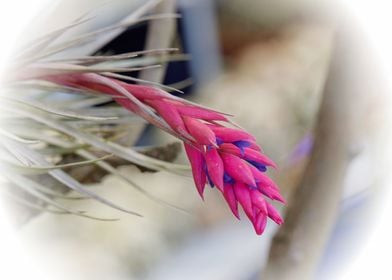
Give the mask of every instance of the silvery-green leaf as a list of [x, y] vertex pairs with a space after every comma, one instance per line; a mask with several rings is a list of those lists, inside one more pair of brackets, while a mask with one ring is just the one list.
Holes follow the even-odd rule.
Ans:
[[50, 196], [51, 197], [59, 199], [72, 200], [82, 200], [91, 199], [88, 197], [82, 196], [78, 196], [66, 194], [59, 192], [54, 190], [48, 186], [44, 186], [39, 184], [41, 183], [37, 182], [33, 184], [28, 185], [36, 190]]
[[102, 75], [119, 79], [127, 80], [142, 83], [140, 84], [145, 84], [154, 85], [164, 89], [181, 93], [183, 93], [182, 91], [175, 88], [164, 85], [160, 83], [153, 82], [145, 80], [132, 77], [119, 74], [116, 73], [104, 72]]
[[[65, 212], [62, 214], [70, 214], [82, 217], [100, 221], [115, 221], [119, 220], [115, 218], [101, 218], [92, 216], [84, 213], [86, 211], [75, 211], [66, 207], [60, 203], [49, 197], [35, 190], [35, 187], [31, 187], [37, 183], [27, 178], [16, 174], [6, 176], [12, 183], [31, 195], [32, 196], [48, 205], [60, 210], [60, 213]], [[46, 207], [47, 210], [50, 209]]]
[[84, 214], [84, 211], [76, 211], [69, 209], [56, 201], [45, 195], [37, 191], [36, 191], [34, 187], [30, 187], [37, 184], [35, 182], [26, 177], [15, 174], [11, 174], [7, 173], [6, 178], [12, 182], [14, 184], [22, 189], [26, 192], [40, 200], [56, 208], [64, 211], [70, 214], [98, 220], [114, 221], [119, 219], [109, 219], [93, 217], [89, 215]]
[[94, 135], [76, 129], [60, 121], [55, 120], [54, 118], [34, 108], [28, 108], [28, 106], [20, 105], [24, 108], [17, 108], [17, 106], [7, 107], [6, 109], [29, 117], [46, 125], [78, 139], [95, 147], [142, 166], [155, 170], [164, 170], [174, 172], [178, 174], [184, 174], [184, 171], [189, 171], [189, 166], [187, 166], [166, 162], [146, 156], [132, 150], [132, 148], [126, 148], [116, 143], [104, 140]]
[[1, 193], [6, 196], [20, 204], [29, 208], [45, 212], [47, 212], [55, 214], [69, 214], [69, 212], [65, 211], [49, 209], [47, 206], [41, 206], [41, 205], [37, 203], [33, 203], [21, 197], [11, 193], [12, 192], [2, 190]]
[[[141, 215], [135, 212], [126, 209], [113, 203], [89, 190], [84, 186], [76, 180], [63, 171], [61, 170], [52, 170], [47, 173], [66, 186], [82, 194], [92, 198], [108, 206], [127, 213], [141, 217]], [[20, 151], [33, 162], [40, 165], [44, 165], [48, 164], [44, 157], [35, 151], [27, 147], [16, 142], [10, 142], [9, 144]]]
[[[140, 186], [135, 182], [128, 177], [122, 174], [115, 168], [108, 163], [104, 161], [96, 161], [98, 162], [94, 163], [111, 174], [117, 177], [131, 185], [133, 187], [142, 194], [151, 200], [169, 207], [181, 212], [189, 214], [189, 212], [182, 208], [174, 205], [163, 200], [151, 194]], [[97, 158], [94, 155], [89, 152], [85, 150], [78, 150], [77, 154], [87, 159], [93, 160]]]
[[25, 139], [17, 136], [9, 132], [4, 130], [5, 129], [0, 128], [0, 136], [6, 137], [19, 142], [21, 143], [28, 144], [34, 144], [39, 143], [39, 141], [31, 139]]
[[75, 20], [71, 23], [67, 25], [52, 31], [40, 37], [36, 38], [32, 41], [22, 46], [19, 51], [17, 51], [18, 57], [17, 55], [16, 59], [23, 57], [28, 57], [34, 55], [43, 51], [50, 43], [54, 41], [61, 36], [66, 32], [74, 27], [78, 26], [92, 19], [90, 18], [86, 18], [86, 14], [85, 14]]
[[18, 79], [24, 80], [29, 79], [34, 79], [50, 75], [56, 75], [74, 73], [90, 73], [113, 72], [132, 72], [139, 71], [145, 69], [161, 67], [160, 65], [152, 65], [136, 67], [111, 67], [95, 65], [86, 66], [68, 63], [50, 63], [46, 62], [44, 63], [37, 63], [31, 64], [25, 67], [17, 72], [16, 77]]
[[79, 119], [84, 120], [90, 120], [96, 121], [101, 120], [99, 121], [106, 120], [114, 120], [118, 118], [114, 116], [112, 117], [106, 117], [92, 116], [84, 115], [68, 110], [64, 110], [57, 107], [51, 106], [32, 100], [24, 100], [16, 98], [8, 98], [12, 101], [17, 102], [27, 105], [28, 105], [33, 107], [44, 111], [50, 113], [67, 118]]
[[113, 155], [106, 155], [106, 156], [92, 160], [79, 161], [70, 163], [54, 165], [21, 165], [13, 163], [7, 162], [0, 162], [0, 168], [4, 168], [6, 171], [10, 171], [17, 172], [20, 174], [44, 174], [52, 170], [54, 170], [64, 168], [80, 166], [91, 164], [96, 162], [97, 161], [101, 161]]
[[[116, 24], [99, 29], [98, 30], [83, 34], [70, 39], [64, 42], [59, 43], [49, 48], [42, 54], [37, 55], [30, 58], [27, 62], [30, 62], [40, 60], [73, 47], [82, 45], [97, 39], [97, 37], [101, 35], [104, 36], [112, 31], [121, 30], [127, 27], [144, 21], [165, 19], [170, 18], [177, 18], [180, 16], [177, 14], [153, 14], [155, 15], [141, 17], [141, 9], [133, 12], [126, 20]], [[151, 3], [147, 2], [158, 2], [156, 1], [146, 1], [146, 5], [143, 7], [141, 7], [143, 14], [149, 8]]]
[[87, 64], [112, 61], [128, 59], [136, 57], [143, 54], [159, 54], [171, 52], [178, 51], [178, 48], [165, 48], [161, 49], [156, 49], [137, 51], [124, 53], [113, 55], [102, 55], [86, 56], [82, 56], [70, 58], [60, 59], [54, 59], [47, 61], [50, 62], [72, 62], [78, 64], [83, 64], [83, 65]]
[[172, 61], [185, 61], [190, 59], [189, 55], [185, 54], [166, 54], [162, 55], [156, 55], [146, 56], [128, 59], [116, 60], [110, 60], [102, 62], [95, 64], [96, 65], [111, 67], [139, 67], [159, 64], [166, 63]]

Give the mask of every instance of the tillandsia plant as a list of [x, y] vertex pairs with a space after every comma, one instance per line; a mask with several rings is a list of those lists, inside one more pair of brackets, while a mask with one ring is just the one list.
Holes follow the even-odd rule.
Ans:
[[[15, 95], [2, 97], [6, 102], [6, 109], [32, 124], [26, 131], [12, 127], [2, 132], [7, 138], [3, 143], [3, 150], [8, 160], [3, 166], [7, 167], [9, 180], [15, 184], [24, 186], [25, 190], [64, 212], [85, 216], [85, 213], [66, 209], [49, 197], [48, 189], [43, 188], [27, 175], [31, 170], [43, 171], [72, 189], [118, 209], [135, 214], [93, 193], [60, 169], [66, 165], [56, 165], [50, 166], [44, 155], [32, 146], [36, 140], [44, 141], [46, 146], [60, 148], [65, 152], [73, 152], [86, 159], [69, 165], [96, 164], [114, 174], [120, 174], [102, 158], [98, 158], [91, 152], [92, 148], [99, 149], [123, 158], [145, 167], [157, 170], [166, 170], [182, 174], [187, 172], [187, 167], [154, 159], [90, 132], [69, 119], [88, 121], [89, 125], [104, 122], [116, 124], [111, 116], [87, 116], [76, 112], [64, 111], [61, 106], [49, 107], [48, 98], [52, 91], [69, 92], [77, 93], [66, 106], [91, 112], [103, 110], [94, 106], [112, 99], [122, 107], [182, 141], [191, 166], [192, 174], [197, 190], [202, 198], [206, 184], [217, 188], [223, 195], [234, 215], [239, 219], [238, 202], [242, 207], [245, 213], [253, 225], [257, 234], [263, 234], [268, 217], [278, 224], [283, 223], [282, 219], [269, 200], [285, 202], [277, 186], [265, 173], [268, 167], [277, 167], [263, 152], [252, 135], [231, 122], [228, 115], [172, 95], [165, 90], [170, 88], [160, 85], [148, 85], [148, 81], [142, 81], [118, 73], [138, 70], [150, 66], [159, 59], [152, 56], [142, 59], [132, 58], [147, 52], [151, 53], [168, 52], [172, 49], [146, 51], [117, 55], [90, 56], [59, 60], [43, 60], [62, 47], [43, 44], [50, 36], [36, 42], [34, 46], [41, 46], [41, 52], [19, 64], [23, 65], [12, 78], [11, 89], [31, 87], [44, 91], [44, 102]], [[46, 129], [51, 132], [42, 138], [37, 131]], [[113, 106], [105, 113], [116, 112]], [[117, 66], [119, 61], [128, 67]], [[25, 174], [19, 174], [15, 171], [24, 170]], [[144, 84], [134, 84], [129, 82], [143, 82]], [[120, 118], [126, 118], [123, 112]]]

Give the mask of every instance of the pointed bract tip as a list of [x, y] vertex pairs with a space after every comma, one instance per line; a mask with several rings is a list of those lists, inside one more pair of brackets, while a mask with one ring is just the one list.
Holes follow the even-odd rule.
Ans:
[[268, 213], [268, 217], [272, 219], [276, 224], [281, 225], [282, 225], [284, 221], [280, 214], [270, 203], [266, 202]]
[[238, 209], [238, 204], [236, 196], [232, 185], [230, 184], [225, 184], [224, 187], [224, 192], [223, 190], [224, 197], [229, 206], [231, 211], [235, 217], [239, 220], [240, 220], [240, 217]]

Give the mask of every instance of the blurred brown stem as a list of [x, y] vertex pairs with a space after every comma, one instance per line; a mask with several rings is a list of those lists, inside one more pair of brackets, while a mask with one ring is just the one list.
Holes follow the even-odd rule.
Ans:
[[357, 104], [360, 96], [367, 93], [375, 88], [369, 87], [368, 81], [370, 77], [366, 62], [368, 52], [362, 52], [361, 38], [357, 41], [352, 40], [352, 29], [342, 28], [348, 26], [340, 26], [339, 31], [336, 35], [335, 46], [325, 87], [315, 131], [315, 139], [314, 148], [302, 180], [298, 188], [289, 200], [285, 224], [278, 231], [272, 242], [269, 258], [261, 279], [266, 280], [281, 280], [312, 279], [337, 216], [342, 195], [343, 180], [345, 176], [356, 131], [360, 128], [359, 122], [353, 122], [361, 113]]

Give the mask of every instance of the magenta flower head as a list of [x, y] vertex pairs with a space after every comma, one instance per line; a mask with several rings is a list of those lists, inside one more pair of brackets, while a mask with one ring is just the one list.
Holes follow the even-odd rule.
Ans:
[[[203, 197], [204, 186], [207, 182], [212, 187], [216, 186], [223, 195], [233, 214], [239, 219], [238, 203], [240, 204], [249, 220], [251, 221], [257, 234], [261, 235], [264, 231], [268, 217], [281, 226], [283, 220], [277, 211], [268, 200], [274, 200], [285, 203], [284, 199], [281, 195], [278, 187], [265, 173], [268, 167], [277, 167], [270, 159], [260, 152], [261, 149], [255, 144], [253, 136], [242, 130], [238, 129], [228, 128], [214, 122], [206, 125], [206, 135], [213, 131], [216, 139], [209, 144], [195, 146], [191, 144], [185, 143], [185, 148], [192, 167], [194, 181], [201, 196]], [[204, 133], [203, 130], [196, 132], [199, 134]], [[191, 129], [189, 133], [193, 136]]]
[[97, 74], [88, 73], [80, 74], [64, 74], [44, 77], [46, 80], [68, 86], [79, 88], [85, 88], [111, 95], [115, 101], [125, 108], [139, 115], [151, 123], [177, 137], [183, 141], [186, 153], [191, 165], [193, 178], [199, 195], [203, 198], [205, 186], [207, 182], [211, 187], [216, 187], [223, 195], [233, 214], [239, 219], [238, 203], [240, 204], [246, 215], [252, 223], [257, 234], [263, 234], [268, 217], [278, 224], [282, 224], [283, 220], [276, 209], [271, 205], [270, 201], [275, 200], [285, 204], [285, 199], [281, 195], [278, 187], [265, 173], [268, 167], [276, 167], [273, 161], [268, 158], [257, 144], [254, 136], [244, 130], [226, 126], [230, 123], [225, 114], [195, 104], [171, 95], [160, 89], [147, 86], [130, 84]]

